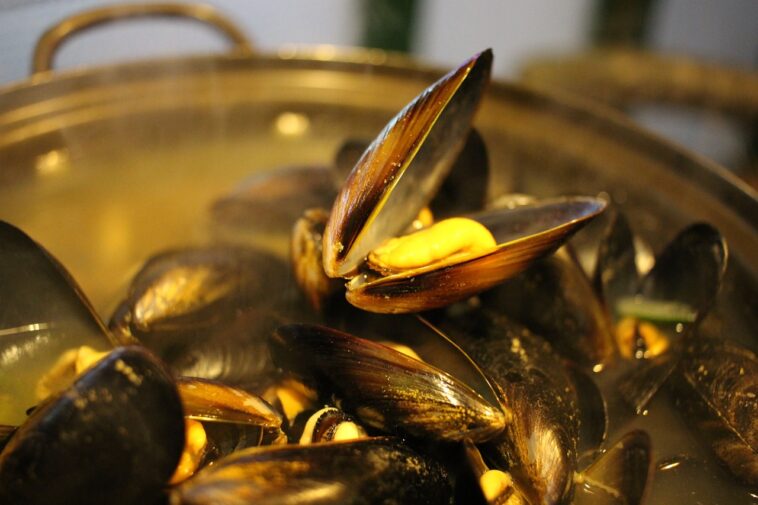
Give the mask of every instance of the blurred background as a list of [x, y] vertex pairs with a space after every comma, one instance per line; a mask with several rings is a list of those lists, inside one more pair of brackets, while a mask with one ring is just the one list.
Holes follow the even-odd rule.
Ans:
[[[756, 185], [756, 107], [758, 103], [755, 69], [758, 59], [758, 2], [751, 0], [487, 0], [320, 0], [278, 0], [274, 2], [236, 0], [205, 0], [238, 24], [261, 52], [274, 52], [288, 44], [324, 44], [340, 46], [367, 46], [408, 53], [431, 64], [449, 68], [482, 48], [493, 47], [495, 54], [494, 74], [501, 79], [529, 81], [531, 85], [558, 88], [608, 102], [624, 110], [642, 124], [725, 165]], [[204, 25], [178, 20], [139, 20], [90, 31], [65, 43], [56, 56], [55, 67], [61, 69], [161, 56], [225, 51], [225, 42]], [[119, 2], [107, 0], [0, 0], [0, 86], [27, 78], [36, 38], [55, 22], [80, 10]], [[571, 59], [595, 47], [631, 48], [642, 53], [616, 53], [590, 59], [591, 67], [580, 67], [584, 62]], [[647, 58], [659, 54], [676, 56], [675, 63], [684, 61], [683, 67]]]

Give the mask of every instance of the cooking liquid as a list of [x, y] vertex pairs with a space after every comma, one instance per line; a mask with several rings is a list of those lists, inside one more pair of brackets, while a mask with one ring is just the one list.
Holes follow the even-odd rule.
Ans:
[[[386, 120], [383, 114], [362, 114], [359, 122], [346, 118], [343, 110], [340, 114], [308, 117], [309, 127], [294, 135], [275, 129], [281, 114], [272, 114], [271, 134], [237, 138], [221, 135], [193, 142], [179, 142], [170, 149], [144, 150], [137, 148], [114, 151], [91, 150], [86, 157], [78, 158], [75, 151], [61, 148], [58, 155], [62, 167], [39, 170], [33, 184], [0, 188], [1, 218], [18, 226], [45, 246], [73, 274], [103, 319], [107, 320], [116, 304], [124, 295], [129, 281], [148, 256], [165, 249], [230, 237], [229, 232], [215, 228], [208, 215], [209, 204], [252, 173], [290, 164], [329, 164], [344, 137], [344, 121], [356, 126], [354, 133], [357, 138], [372, 138]], [[611, 418], [608, 442], [612, 443], [629, 430], [641, 427], [651, 435], [655, 466], [648, 504], [738, 504], [758, 503], [758, 492], [736, 482], [711, 456], [674, 410], [664, 390], [658, 394], [643, 415], [636, 416], [621, 402], [614, 390], [614, 370], [607, 370], [594, 375], [607, 397]], [[283, 230], [280, 235], [258, 238], [258, 245], [282, 255], [287, 253], [289, 230]], [[10, 390], [14, 385], [7, 376], [0, 384], [0, 392]], [[29, 370], [31, 376], [44, 371]]]

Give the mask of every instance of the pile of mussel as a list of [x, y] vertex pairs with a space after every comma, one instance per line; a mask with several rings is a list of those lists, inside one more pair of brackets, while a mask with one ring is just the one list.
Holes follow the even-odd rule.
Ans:
[[[293, 167], [257, 174], [212, 206], [211, 214], [225, 241], [157, 253], [137, 273], [107, 324], [103, 323], [65, 268], [38, 243], [8, 222], [0, 227], [0, 504], [154, 504], [341, 503], [638, 504], [650, 499], [656, 480], [701, 456], [689, 455], [658, 461], [651, 435], [633, 424], [667, 394], [737, 497], [749, 502], [758, 483], [758, 360], [752, 351], [703, 330], [700, 323], [716, 299], [727, 263], [727, 246], [717, 230], [701, 222], [684, 229], [655, 259], [652, 268], [641, 269], [643, 252], [624, 216], [600, 198], [574, 195], [540, 201], [526, 195], [489, 195], [489, 164], [484, 142], [471, 124], [490, 78], [491, 51], [483, 51], [440, 79], [400, 111], [373, 141], [350, 140], [340, 149], [333, 167]], [[607, 221], [592, 275], [586, 274], [568, 240], [594, 218]], [[255, 244], [258, 236], [275, 229], [291, 235], [291, 258], [284, 259]]]

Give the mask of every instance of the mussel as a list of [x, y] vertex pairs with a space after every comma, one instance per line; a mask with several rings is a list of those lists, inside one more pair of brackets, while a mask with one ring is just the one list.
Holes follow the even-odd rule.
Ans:
[[452, 497], [452, 486], [449, 474], [441, 464], [432, 458], [415, 451], [397, 439], [380, 437], [352, 441], [256, 448], [240, 451], [218, 462], [171, 492], [171, 505], [198, 505], [250, 503], [271, 504], [278, 503], [333, 504], [405, 503], [428, 504], [449, 504]]
[[402, 433], [433, 440], [461, 440], [466, 437], [480, 442], [492, 438], [502, 430], [507, 417], [498, 404], [494, 404], [468, 385], [446, 372], [385, 345], [322, 326], [301, 324], [279, 327], [271, 340], [273, 358], [278, 365], [309, 380], [322, 391], [322, 398], [336, 397], [343, 408], [368, 426], [390, 433]]
[[483, 304], [494, 312], [503, 314], [527, 327], [533, 332], [548, 340], [556, 351], [580, 365], [598, 371], [612, 360], [617, 350], [610, 322], [602, 303], [593, 290], [590, 280], [568, 246], [564, 246], [553, 255], [537, 261], [522, 273], [485, 292], [480, 296]]
[[163, 365], [147, 351], [138, 347], [123, 347], [115, 350], [75, 381], [72, 386], [35, 409], [27, 421], [19, 427], [0, 455], [0, 503], [48, 504], [53, 503], [114, 504], [154, 503], [175, 469], [184, 445], [184, 426], [182, 406], [173, 379]]
[[213, 232], [226, 240], [249, 243], [270, 249], [276, 249], [277, 239], [289, 234], [293, 224], [308, 208], [328, 208], [333, 201], [340, 183], [339, 176], [330, 166], [311, 165], [282, 167], [254, 174], [238, 184], [230, 193], [213, 202], [210, 211], [214, 225]]
[[[0, 221], [0, 424], [19, 425], [26, 419], [25, 411], [43, 399], [37, 395], [37, 385], [44, 374], [54, 366], [61, 354], [70, 349], [86, 346], [97, 351], [109, 350], [117, 341], [109, 334], [75, 281], [54, 257], [22, 231], [8, 223]], [[58, 388], [69, 386], [73, 379], [72, 375], [65, 380], [59, 381]]]
[[532, 261], [553, 251], [577, 229], [604, 209], [606, 202], [592, 198], [571, 198], [548, 200], [523, 209], [494, 211], [441, 221], [405, 237], [398, 238], [437, 193], [466, 140], [473, 117], [489, 80], [492, 53], [488, 50], [476, 55], [429, 87], [390, 121], [359, 159], [338, 194], [323, 232], [323, 267], [328, 277], [349, 279], [346, 296], [351, 305], [373, 312], [412, 312], [445, 306], [488, 288], [524, 269]]
[[[490, 470], [473, 460], [480, 469], [477, 476], [490, 503], [539, 503], [548, 504], [565, 503], [574, 496], [577, 483], [581, 483], [591, 493], [609, 495], [597, 503], [641, 503], [649, 484], [652, 465], [650, 439], [644, 432], [630, 432], [605, 453], [600, 449], [605, 440], [606, 413], [604, 401], [591, 379], [562, 361], [545, 340], [503, 316], [476, 308], [468, 311], [450, 314], [438, 321], [439, 328], [462, 346], [496, 385], [502, 404], [515, 415], [501, 435], [479, 446]], [[592, 464], [585, 469], [579, 460], [580, 450]]]
[[750, 486], [758, 486], [758, 357], [751, 351], [735, 343], [701, 336], [688, 343], [668, 383], [674, 404], [689, 424], [700, 434], [699, 439], [709, 446], [720, 461], [739, 479]]
[[242, 246], [210, 245], [165, 252], [152, 257], [134, 278], [127, 296], [111, 317], [109, 328], [116, 334], [134, 338], [158, 354], [177, 374], [219, 380], [231, 384], [251, 384], [263, 379], [272, 370], [265, 341], [268, 334], [278, 325], [285, 321], [284, 311], [293, 308], [290, 297], [292, 278], [284, 262], [267, 253]]
[[705, 223], [694, 224], [681, 231], [656, 258], [653, 268], [641, 277], [636, 269], [635, 248], [631, 229], [623, 214], [617, 212], [599, 249], [594, 281], [597, 290], [602, 295], [613, 323], [620, 356], [638, 362], [620, 381], [621, 393], [638, 413], [642, 412], [649, 401], [675, 368], [680, 353], [714, 303], [726, 269], [728, 253], [726, 242], [716, 229]]
[[441, 330], [459, 344], [489, 375], [497, 386], [503, 403], [514, 415], [503, 434], [485, 447], [485, 454], [493, 463], [494, 468], [508, 471], [515, 479], [518, 492], [529, 503], [560, 503], [569, 496], [573, 488], [573, 477], [576, 470], [579, 417], [576, 393], [563, 365], [548, 344], [526, 330], [497, 316], [479, 311], [440, 323]]

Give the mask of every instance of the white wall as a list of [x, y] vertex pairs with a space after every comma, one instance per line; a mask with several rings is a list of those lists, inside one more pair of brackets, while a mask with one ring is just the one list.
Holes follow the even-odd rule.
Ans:
[[[491, 46], [495, 52], [495, 74], [502, 77], [515, 77], [521, 64], [530, 57], [542, 54], [569, 53], [583, 48], [588, 42], [588, 33], [596, 0], [417, 0], [419, 10], [414, 45], [415, 53], [432, 62], [451, 67], [478, 50]], [[754, 67], [758, 58], [758, 0], [662, 0], [653, 21], [651, 37], [654, 47]], [[256, 44], [264, 50], [272, 50], [285, 43], [356, 45], [360, 42], [362, 5], [364, 0], [198, 0], [214, 5], [237, 22]], [[226, 47], [213, 32], [196, 24], [171, 21], [131, 21], [88, 33], [63, 46], [56, 61], [59, 68], [160, 55], [221, 51]], [[113, 3], [117, 0], [0, 0], [0, 85], [27, 76], [35, 40], [46, 28], [66, 15], [94, 6]]]
[[492, 46], [495, 57], [493, 74], [503, 77], [515, 77], [521, 65], [531, 57], [544, 54], [571, 53], [586, 46], [594, 0], [510, 0], [506, 1], [490, 0], [427, 0], [421, 1], [416, 42], [416, 50], [422, 57], [436, 63], [452, 66], [478, 51]]
[[[215, 6], [238, 24], [257, 46], [265, 50], [273, 50], [286, 43], [353, 45], [358, 43], [360, 26], [355, 21], [362, 5], [354, 0], [273, 0], [198, 0]], [[83, 65], [143, 58], [158, 55], [171, 55], [223, 51], [226, 45], [214, 32], [195, 23], [170, 20], [132, 20], [91, 31], [76, 37], [61, 47], [56, 63], [56, 68], [67, 68]], [[123, 2], [114, 0], [0, 0], [0, 84], [25, 78], [28, 74], [33, 48], [38, 37], [48, 27], [67, 15], [95, 6]], [[189, 4], [190, 0], [178, 0]]]

